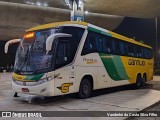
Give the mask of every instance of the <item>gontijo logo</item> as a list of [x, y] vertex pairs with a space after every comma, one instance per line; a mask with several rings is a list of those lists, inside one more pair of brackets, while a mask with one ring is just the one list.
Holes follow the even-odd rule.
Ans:
[[129, 65], [140, 66], [145, 66], [145, 61], [136, 60], [130, 59], [129, 58], [128, 63]]
[[61, 90], [62, 93], [66, 93], [69, 92], [69, 88], [72, 84], [73, 86], [73, 82], [71, 83], [65, 83], [60, 86], [61, 87], [56, 87]]

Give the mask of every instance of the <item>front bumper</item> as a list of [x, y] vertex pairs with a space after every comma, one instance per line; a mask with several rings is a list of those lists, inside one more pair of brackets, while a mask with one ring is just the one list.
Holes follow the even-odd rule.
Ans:
[[[16, 82], [12, 80], [12, 87], [15, 92], [26, 94], [36, 95], [49, 96], [54, 96], [54, 80], [52, 80], [45, 82], [41, 84], [35, 85], [30, 85], [30, 86], [23, 84], [25, 85], [20, 85], [16, 83]], [[21, 90], [24, 89], [28, 89], [28, 92], [25, 92]], [[30, 84], [32, 84], [31, 82]]]

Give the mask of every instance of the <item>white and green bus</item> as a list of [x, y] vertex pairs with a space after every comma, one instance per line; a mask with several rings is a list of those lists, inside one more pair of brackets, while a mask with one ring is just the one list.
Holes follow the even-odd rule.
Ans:
[[17, 50], [15, 63], [14, 68], [14, 72], [12, 76], [12, 86], [14, 91], [20, 93], [39, 95], [46, 96], [54, 96], [67, 94], [74, 93], [78, 93], [80, 98], [86, 98], [90, 96], [93, 90], [124, 85], [131, 84], [135, 84], [138, 88], [142, 86], [145, 82], [153, 79], [153, 59], [152, 48], [149, 46], [110, 31], [84, 22], [78, 22], [68, 21], [66, 22], [60, 22], [47, 24], [31, 28], [32, 29], [27, 30], [25, 34], [21, 40], [12, 40], [6, 43], [5, 50], [7, 52], [10, 43], [20, 42]]

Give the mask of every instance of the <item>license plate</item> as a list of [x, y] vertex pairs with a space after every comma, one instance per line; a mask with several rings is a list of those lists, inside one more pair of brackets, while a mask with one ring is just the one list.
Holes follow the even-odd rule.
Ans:
[[22, 88], [22, 92], [29, 92], [29, 89], [27, 88]]

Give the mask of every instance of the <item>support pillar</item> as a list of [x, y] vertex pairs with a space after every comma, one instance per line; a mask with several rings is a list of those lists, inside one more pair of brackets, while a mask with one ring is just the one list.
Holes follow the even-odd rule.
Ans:
[[84, 5], [82, 0], [73, 0], [72, 4], [73, 2], [72, 6], [71, 17], [71, 21], [84, 21]]

